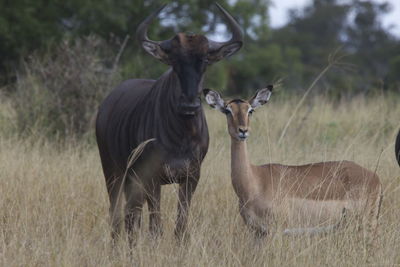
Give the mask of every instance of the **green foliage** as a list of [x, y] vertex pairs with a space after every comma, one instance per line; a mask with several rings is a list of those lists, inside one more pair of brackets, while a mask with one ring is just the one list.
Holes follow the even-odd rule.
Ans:
[[48, 54], [44, 57], [38, 56], [32, 56], [29, 61], [25, 63], [24, 72], [18, 75], [15, 92], [12, 97], [14, 105], [16, 125], [19, 132], [24, 135], [29, 135], [39, 133], [45, 136], [81, 136], [93, 128], [98, 103], [104, 98], [109, 90], [115, 85], [118, 74], [115, 68], [106, 69], [102, 57], [108, 48], [99, 38], [91, 37], [69, 41], [65, 41], [55, 49], [54, 53]]
[[[245, 32], [245, 48], [230, 60], [218, 64], [224, 66], [212, 67], [215, 71], [208, 75], [208, 86], [223, 87], [231, 94], [245, 94], [283, 77], [285, 87], [297, 89], [306, 87], [310, 82], [327, 63], [330, 55], [339, 48], [348, 56], [345, 60], [347, 64], [336, 69], [321, 79], [320, 88], [336, 94], [351, 94], [370, 90], [378, 86], [387, 89], [397, 89], [400, 78], [395, 75], [396, 65], [391, 57], [400, 53], [400, 43], [381, 26], [379, 18], [390, 10], [390, 6], [369, 1], [354, 0], [350, 2], [335, 0], [314, 0], [302, 10], [291, 10], [289, 24], [277, 30], [270, 30], [268, 13], [269, 1], [255, 0], [249, 1], [241, 0], [233, 1], [223, 0], [218, 2], [234, 15]], [[116, 2], [101, 0], [95, 2], [88, 0], [45, 1], [41, 0], [35, 1], [18, 0], [10, 2], [2, 1], [0, 5], [0, 84], [10, 80], [5, 78], [14, 76], [14, 70], [21, 58], [26, 58], [32, 51], [53, 49], [66, 35], [73, 39], [90, 34], [94, 34], [106, 40], [116, 52], [127, 35], [131, 37], [121, 60], [122, 78], [142, 77], [157, 77], [168, 68], [150, 57], [139, 47], [134, 37], [135, 30], [140, 22], [161, 4], [157, 1], [120, 0]], [[175, 33], [187, 31], [205, 33], [212, 39], [222, 32], [215, 33], [217, 26], [224, 24], [221, 15], [211, 0], [195, 1], [167, 1], [169, 4], [151, 26], [149, 34], [152, 39], [159, 40], [171, 38]], [[230, 34], [228, 30], [221, 34], [228, 39]]]
[[[121, 80], [129, 78], [158, 78], [168, 67], [145, 53], [135, 39], [135, 31], [139, 23], [161, 4], [157, 0], [122, 0], [118, 1], [100, 0], [56, 0], [48, 1], [6, 0], [0, 2], [0, 84], [16, 90], [12, 96], [17, 110], [19, 131], [26, 133], [34, 129], [44, 129], [50, 134], [68, 135], [81, 134], [91, 127], [89, 117], [95, 114], [94, 105]], [[379, 4], [370, 0], [365, 1], [315, 0], [301, 10], [291, 10], [289, 23], [280, 29], [270, 29], [268, 13], [270, 2], [262, 0], [220, 0], [221, 4], [237, 19], [245, 34], [244, 46], [239, 53], [208, 68], [205, 86], [220, 90], [225, 95], [250, 96], [257, 89], [283, 79], [284, 94], [291, 94], [307, 87], [328, 63], [328, 59], [340, 48], [339, 56], [346, 55], [339, 64], [330, 69], [318, 82], [319, 91], [337, 98], [377, 90], [400, 91], [400, 40], [389, 33], [380, 23], [381, 17], [391, 10], [386, 3]], [[230, 30], [219, 26], [226, 25], [213, 0], [166, 1], [168, 5], [148, 29], [150, 38], [156, 40], [169, 39], [177, 33], [187, 31], [206, 34], [210, 39], [230, 39]], [[103, 72], [97, 69], [114, 69], [113, 59], [105, 62], [99, 60], [112, 54], [114, 59], [126, 37], [128, 41], [119, 60], [117, 75]], [[98, 50], [89, 43], [94, 40], [107, 48]], [[72, 60], [72, 55], [80, 55], [78, 60]], [[97, 38], [84, 39], [91, 34]], [[95, 86], [99, 95], [93, 95]], [[87, 41], [90, 48], [83, 46]], [[67, 44], [63, 43], [65, 39], [70, 40]], [[106, 50], [108, 55], [102, 54]]]
[[283, 47], [296, 47], [299, 51], [301, 56], [300, 61], [303, 67], [299, 75], [293, 77], [293, 72], [288, 72], [288, 84], [292, 87], [295, 83], [301, 86], [313, 79], [316, 75], [328, 62], [328, 58], [340, 47], [342, 54], [347, 55], [338, 66], [327, 74], [320, 82], [319, 88], [335, 94], [344, 95], [367, 92], [375, 88], [394, 89], [400, 78], [394, 77], [392, 67], [389, 63], [391, 58], [400, 53], [400, 41], [384, 29], [380, 22], [380, 17], [390, 10], [387, 3], [380, 4], [370, 1], [363, 1], [355, 0], [350, 3], [337, 0], [315, 0], [301, 11], [292, 10], [290, 22], [284, 27], [274, 32], [273, 41]]
[[25, 56], [34, 50], [40, 48], [53, 41], [58, 41], [63, 34], [59, 29], [57, 21], [58, 14], [53, 12], [58, 1], [45, 1], [41, 0], [35, 1], [17, 0], [15, 1], [0, 1], [0, 71], [3, 75], [0, 76], [0, 82], [4, 83], [6, 67], [15, 66], [21, 56]]
[[[95, 34], [106, 40], [122, 40], [128, 35], [134, 35], [137, 25], [160, 5], [159, 1], [122, 0], [118, 1], [100, 0], [95, 2], [88, 0], [45, 1], [41, 0], [35, 1], [18, 0], [14, 1], [0, 1], [0, 71], [4, 74], [6, 69], [16, 65], [20, 59], [25, 57], [35, 50], [42, 49], [53, 43], [58, 43], [66, 34], [74, 38], [91, 34]], [[186, 1], [180, 0], [171, 2], [156, 21], [151, 25], [150, 36], [157, 40], [167, 39], [173, 36], [178, 30], [184, 32], [189, 30], [199, 32], [203, 31], [212, 32], [221, 20], [221, 15], [213, 5], [214, 1]], [[243, 21], [250, 26], [251, 14], [255, 12], [255, 7], [248, 4], [244, 1], [237, 1], [234, 7], [252, 7], [251, 11]], [[128, 55], [133, 55], [140, 49], [136, 43], [132, 41], [126, 51]], [[224, 0], [219, 3], [229, 9], [228, 1]], [[265, 12], [267, 4], [259, 4]], [[160, 21], [164, 24], [160, 27]]]
[[397, 89], [397, 91], [400, 91], [400, 82], [399, 78], [400, 68], [400, 53], [398, 53], [398, 54], [390, 59], [389, 64], [389, 72], [387, 78], [389, 85], [390, 83], [391, 89]]

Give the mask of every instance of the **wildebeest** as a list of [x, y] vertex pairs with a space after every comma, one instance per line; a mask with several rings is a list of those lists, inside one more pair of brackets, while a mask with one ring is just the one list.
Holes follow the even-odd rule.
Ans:
[[395, 147], [396, 158], [398, 162], [399, 166], [400, 164], [400, 130], [398, 134], [399, 135], [397, 135]]
[[[148, 53], [172, 67], [156, 80], [142, 79], [132, 79], [123, 82], [113, 90], [100, 106], [96, 123], [96, 136], [110, 202], [110, 212], [113, 238], [119, 234], [122, 221], [120, 216], [121, 202], [120, 192], [123, 191], [126, 199], [125, 220], [125, 227], [131, 242], [133, 233], [140, 227], [142, 207], [147, 200], [150, 216], [150, 232], [156, 236], [161, 234], [160, 201], [161, 185], [176, 183], [180, 184], [178, 210], [175, 233], [178, 238], [182, 238], [186, 228], [188, 212], [192, 195], [198, 183], [201, 163], [207, 152], [209, 143], [208, 128], [200, 100], [204, 74], [208, 65], [233, 54], [241, 48], [243, 40], [242, 31], [231, 15], [217, 4], [232, 32], [231, 40], [224, 42], [213, 42], [203, 35], [179, 33], [171, 39], [162, 41], [151, 41], [147, 35], [147, 29], [151, 22], [165, 6], [160, 8], [144, 20], [139, 26], [136, 33], [137, 40]], [[132, 150], [143, 142], [155, 138], [154, 142], [148, 143], [140, 156], [129, 169], [127, 178], [123, 179], [129, 156]]]

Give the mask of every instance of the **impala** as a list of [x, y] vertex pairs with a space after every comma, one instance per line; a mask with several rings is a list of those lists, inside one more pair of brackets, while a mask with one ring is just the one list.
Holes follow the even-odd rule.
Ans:
[[259, 90], [249, 101], [238, 99], [224, 101], [218, 92], [207, 89], [203, 90], [207, 103], [212, 107], [226, 114], [228, 126], [228, 131], [231, 137], [231, 177], [233, 188], [239, 199], [239, 211], [246, 225], [259, 236], [263, 236], [269, 233], [274, 218], [279, 215], [285, 219], [285, 225], [294, 224], [308, 220], [308, 224], [312, 223], [312, 219], [318, 222], [318, 227], [313, 225], [304, 228], [290, 229], [285, 230], [284, 233], [319, 233], [334, 229], [341, 223], [344, 215], [351, 214], [356, 214], [367, 231], [369, 237], [375, 236], [380, 208], [382, 191], [379, 177], [374, 173], [350, 161], [341, 161], [321, 162], [296, 166], [277, 164], [268, 164], [257, 166], [251, 164], [246, 141], [250, 131], [249, 123], [252, 112], [269, 101], [273, 86]]

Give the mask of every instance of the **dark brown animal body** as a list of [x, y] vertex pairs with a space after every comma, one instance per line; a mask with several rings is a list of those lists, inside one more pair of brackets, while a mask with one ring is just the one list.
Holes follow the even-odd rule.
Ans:
[[400, 130], [398, 134], [399, 135], [397, 135], [395, 147], [396, 158], [398, 162], [399, 166], [400, 164]]
[[[137, 79], [127, 80], [113, 90], [100, 106], [96, 123], [96, 135], [110, 201], [110, 212], [114, 237], [119, 234], [122, 221], [120, 213], [122, 191], [126, 197], [125, 226], [132, 242], [132, 234], [140, 227], [142, 206], [147, 201], [150, 214], [150, 233], [157, 235], [161, 233], [160, 205], [161, 184], [180, 183], [179, 194], [178, 215], [175, 232], [178, 238], [182, 237], [185, 231], [191, 198], [199, 180], [201, 163], [207, 152], [209, 140], [208, 130], [199, 95], [202, 89], [203, 75], [208, 65], [234, 53], [242, 47], [242, 33], [234, 19], [221, 7], [217, 5], [228, 22], [233, 32], [231, 40], [224, 42], [214, 42], [201, 35], [188, 35], [180, 33], [170, 40], [158, 42], [149, 40], [147, 36], [147, 28], [152, 20], [162, 9], [161, 8], [151, 15], [138, 27], [137, 38], [145, 51], [172, 67], [157, 80]], [[155, 139], [146, 145], [140, 157], [127, 169], [127, 164], [130, 153], [139, 145], [149, 139]]]

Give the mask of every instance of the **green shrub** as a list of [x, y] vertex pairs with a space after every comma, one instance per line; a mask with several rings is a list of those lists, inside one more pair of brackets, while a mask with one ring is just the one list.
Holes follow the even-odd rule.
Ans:
[[32, 55], [24, 65], [23, 69], [17, 76], [16, 88], [12, 98], [15, 110], [17, 131], [23, 135], [42, 134], [46, 136], [69, 137], [79, 137], [93, 129], [98, 104], [115, 85], [119, 76], [118, 70], [110, 49], [103, 40], [93, 36], [72, 41], [66, 40], [53, 51], [43, 55]]

